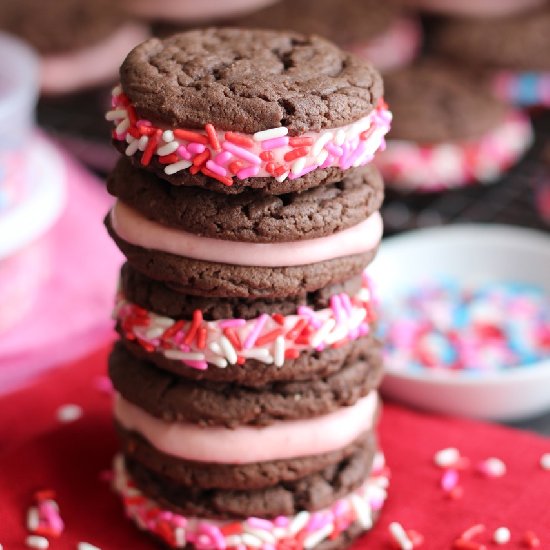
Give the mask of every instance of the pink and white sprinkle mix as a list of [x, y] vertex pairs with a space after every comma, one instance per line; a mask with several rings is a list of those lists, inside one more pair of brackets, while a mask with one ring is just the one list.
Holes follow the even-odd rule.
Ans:
[[211, 364], [223, 369], [229, 364], [242, 364], [248, 359], [254, 359], [263, 363], [282, 367], [285, 360], [297, 358], [301, 352], [308, 350], [320, 350], [330, 347], [335, 348], [369, 333], [371, 324], [375, 319], [370, 281], [364, 276], [361, 290], [353, 297], [343, 293], [332, 295], [330, 302], [331, 307], [315, 311], [305, 306], [300, 306], [295, 315], [265, 314], [253, 320], [235, 319], [204, 321], [201, 310], [195, 310], [192, 321], [176, 320], [155, 314], [127, 301], [122, 295], [118, 296], [113, 315], [126, 339], [134, 341], [150, 353], [160, 353], [169, 359], [179, 361], [192, 368], [204, 371]]
[[166, 175], [172, 175], [187, 169], [193, 174], [201, 173], [227, 186], [233, 185], [235, 177], [240, 180], [255, 177], [273, 177], [280, 181], [297, 179], [316, 169], [337, 166], [343, 170], [364, 165], [371, 161], [376, 151], [385, 146], [384, 136], [389, 132], [392, 115], [382, 100], [369, 115], [349, 125], [316, 133], [312, 132], [292, 137], [285, 126], [265, 130], [249, 135], [216, 130], [212, 124], [206, 124], [204, 130], [165, 128], [156, 127], [149, 121], [141, 119], [121, 87], [117, 86], [112, 91], [112, 109], [106, 113], [106, 119], [114, 123], [113, 139], [127, 143], [125, 152], [128, 157], [141, 152], [140, 163], [147, 167], [154, 157], [163, 167]]
[[381, 325], [381, 336], [385, 343], [387, 365], [393, 370], [405, 370], [436, 369], [451, 372], [458, 371], [473, 375], [478, 373], [514, 367], [527, 367], [550, 357], [550, 299], [540, 288], [529, 285], [509, 282], [487, 284], [476, 288], [466, 288], [453, 281], [440, 281], [413, 289], [402, 299], [386, 306]]
[[280, 516], [272, 520], [251, 517], [243, 521], [219, 521], [188, 517], [162, 509], [139, 491], [126, 471], [123, 457], [119, 454], [114, 461], [114, 488], [122, 498], [127, 515], [137, 523], [138, 527], [157, 536], [172, 548], [183, 548], [190, 542], [199, 550], [218, 550], [250, 548], [294, 548], [296, 544], [308, 550], [327, 540], [333, 540], [353, 525], [358, 524], [366, 531], [373, 526], [373, 515], [381, 509], [387, 497], [387, 489], [389, 482], [389, 472], [384, 465], [381, 470], [374, 470], [368, 480], [358, 489], [344, 498], [338, 500], [329, 508], [315, 512], [302, 511], [294, 516]]
[[[27, 528], [36, 539], [47, 537], [52, 537], [56, 538], [60, 536], [64, 530], [64, 523], [60, 515], [59, 506], [55, 500], [55, 492], [48, 490], [43, 491], [38, 491], [34, 496], [35, 504], [28, 509], [27, 514]], [[41, 549], [44, 546], [34, 546]]]

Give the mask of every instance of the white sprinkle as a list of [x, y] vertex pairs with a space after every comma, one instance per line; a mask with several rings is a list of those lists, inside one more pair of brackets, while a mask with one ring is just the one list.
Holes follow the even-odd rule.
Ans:
[[398, 543], [401, 549], [402, 550], [413, 550], [413, 544], [408, 537], [402, 525], [397, 522], [392, 522], [389, 526], [389, 531], [396, 543]]
[[263, 348], [257, 349], [242, 350], [241, 355], [246, 358], [259, 360], [267, 364], [273, 363], [273, 358], [267, 349]]
[[230, 364], [236, 364], [237, 360], [237, 354], [233, 346], [229, 340], [225, 336], [221, 336], [220, 341], [220, 346], [223, 352], [223, 354], [227, 359]]
[[162, 138], [164, 142], [168, 143], [173, 141], [174, 139], [174, 135], [172, 130], [165, 130], [162, 135]]
[[101, 550], [100, 548], [89, 543], [85, 542], [79, 542], [77, 545], [77, 550]]
[[26, 545], [30, 548], [42, 550], [41, 549], [49, 549], [49, 544], [48, 540], [44, 537], [35, 535], [29, 535], [25, 541]]
[[153, 321], [156, 326], [160, 326], [164, 328], [168, 328], [172, 326], [176, 322], [172, 319], [167, 317], [161, 316], [154, 316]]
[[305, 511], [300, 511], [294, 518], [291, 522], [288, 528], [289, 535], [296, 535], [299, 531], [305, 527], [309, 520], [310, 516], [309, 512]]
[[285, 341], [284, 336], [281, 335], [276, 338], [275, 343], [273, 357], [275, 366], [282, 367], [284, 363], [285, 355]]
[[371, 510], [363, 498], [356, 494], [352, 494], [351, 499], [351, 504], [355, 512], [360, 525], [364, 529], [368, 529], [372, 528], [373, 524]]
[[192, 162], [186, 160], [182, 160], [175, 163], [167, 165], [164, 170], [164, 171], [167, 175], [171, 175], [188, 168], [192, 165]]
[[460, 458], [460, 453], [458, 449], [450, 447], [452, 448], [447, 448], [437, 451], [434, 456], [434, 462], [438, 467], [443, 468], [447, 468], [456, 464]]
[[121, 85], [114, 86], [111, 92], [114, 97], [118, 96], [122, 94], [122, 89]]
[[139, 140], [135, 139], [133, 139], [129, 144], [126, 149], [125, 152], [126, 156], [133, 156], [137, 151], [139, 147]]
[[325, 342], [328, 346], [343, 339], [348, 335], [349, 329], [346, 325], [341, 325], [333, 331], [326, 337]]
[[127, 117], [127, 111], [124, 109], [117, 109], [109, 111], [108, 111], [105, 116], [106, 121], [113, 121], [117, 119], [122, 119]]
[[171, 350], [169, 349], [164, 351], [164, 355], [169, 359], [177, 360], [202, 361], [204, 360], [204, 354], [201, 353], [185, 352], [178, 350]]
[[548, 471], [550, 471], [550, 453], [546, 453], [541, 456], [540, 461], [540, 466], [543, 470]]
[[149, 140], [148, 136], [144, 135], [140, 137], [140, 138], [138, 141], [138, 149], [143, 152], [146, 148]]
[[325, 540], [332, 532], [334, 527], [331, 523], [327, 523], [327, 524], [317, 531], [312, 533], [304, 539], [303, 546], [306, 550], [313, 548], [318, 545], [321, 541]]
[[226, 359], [217, 354], [215, 355], [208, 355], [205, 360], [209, 363], [213, 364], [219, 368], [225, 368], [229, 365]]
[[272, 533], [263, 529], [251, 527], [245, 524], [245, 529], [246, 533], [250, 533], [260, 539], [264, 542], [268, 544], [275, 544], [276, 540]]
[[177, 548], [183, 548], [186, 546], [186, 542], [185, 531], [182, 527], [176, 527], [174, 531], [174, 534], [175, 544]]
[[483, 461], [479, 466], [479, 471], [489, 477], [496, 478], [504, 476], [506, 472], [506, 466], [504, 462], [500, 459], [495, 457], [490, 457]]
[[264, 545], [263, 544], [262, 540], [255, 536], [249, 533], [242, 533], [241, 536], [242, 542], [245, 546], [249, 546], [255, 548], [260, 548]]
[[312, 147], [311, 152], [311, 156], [317, 157], [322, 151], [324, 147], [327, 143], [333, 139], [333, 132], [325, 132], [319, 137]]
[[269, 139], [273, 139], [286, 136], [288, 133], [288, 128], [284, 127], [280, 127], [267, 130], [256, 132], [253, 136], [254, 141], [261, 142]]
[[340, 146], [344, 143], [346, 136], [346, 134], [344, 130], [340, 129], [336, 133], [334, 141], [336, 145]]
[[501, 527], [497, 529], [496, 529], [493, 535], [493, 540], [496, 544], [503, 545], [508, 543], [511, 539], [511, 534], [509, 529], [505, 527]]
[[165, 144], [157, 148], [156, 153], [160, 156], [170, 155], [171, 154], [175, 152], [179, 147], [179, 143], [176, 141], [172, 141], [170, 142]]
[[37, 508], [33, 506], [28, 509], [27, 514], [27, 518], [26, 525], [28, 530], [32, 532], [36, 531], [39, 526], [40, 522], [39, 513]]
[[82, 416], [83, 412], [82, 408], [78, 405], [74, 404], [67, 404], [58, 408], [56, 415], [58, 420], [61, 422], [66, 423], [72, 422], [78, 420]]
[[221, 356], [223, 356], [223, 351], [221, 347], [218, 342], [211, 342], [209, 345], [210, 350], [215, 354]]
[[230, 535], [226, 537], [225, 538], [226, 547], [237, 547], [241, 545], [242, 544], [242, 540], [240, 535]]
[[311, 345], [314, 349], [319, 346], [333, 329], [335, 327], [336, 321], [333, 319], [328, 319], [315, 334], [311, 340]]
[[307, 161], [306, 157], [302, 157], [300, 158], [299, 158], [292, 164], [291, 171], [294, 175], [298, 174], [304, 170]]
[[128, 118], [124, 118], [117, 126], [116, 129], [116, 133], [118, 134], [122, 134], [126, 132], [130, 126], [130, 122]]
[[276, 177], [275, 179], [280, 183], [286, 180], [289, 174], [289, 172], [286, 172], [280, 176]]
[[166, 330], [162, 327], [157, 327], [153, 326], [146, 331], [145, 336], [146, 339], [156, 339], [161, 337], [165, 331]]
[[324, 164], [329, 154], [327, 150], [322, 150], [319, 154], [315, 156], [315, 164], [320, 165]]

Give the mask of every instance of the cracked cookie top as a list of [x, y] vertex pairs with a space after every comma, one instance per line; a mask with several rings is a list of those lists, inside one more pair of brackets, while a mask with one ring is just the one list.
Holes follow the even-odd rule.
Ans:
[[158, 125], [201, 129], [212, 123], [216, 128], [250, 134], [282, 126], [288, 127], [289, 135], [335, 128], [350, 124], [372, 112], [383, 94], [382, 79], [372, 66], [318, 36], [305, 36], [288, 32], [212, 28], [178, 34], [163, 40], [151, 39], [138, 46], [128, 55], [121, 68], [121, 82], [123, 90], [139, 114]]

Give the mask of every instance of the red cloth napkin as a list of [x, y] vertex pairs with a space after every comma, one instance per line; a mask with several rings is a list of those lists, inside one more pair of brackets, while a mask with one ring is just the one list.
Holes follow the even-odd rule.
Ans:
[[[475, 539], [488, 544], [495, 528], [506, 525], [511, 531], [513, 540], [504, 548], [522, 548], [521, 539], [526, 530], [534, 530], [542, 541], [541, 549], [550, 548], [550, 473], [541, 469], [538, 463], [541, 455], [550, 451], [550, 440], [489, 424], [431, 416], [407, 410], [392, 404], [385, 407], [381, 427], [381, 439], [392, 474], [389, 498], [377, 527], [356, 543], [354, 550], [391, 548], [387, 525], [394, 520], [423, 534], [426, 539], [422, 548], [440, 550], [451, 548], [458, 535], [473, 524], [484, 523], [488, 531]], [[74, 550], [78, 541], [86, 541], [106, 550], [143, 550], [156, 548], [155, 544], [125, 519], [119, 502], [106, 481], [100, 480], [100, 472], [108, 469], [116, 447], [110, 412], [110, 397], [97, 388], [98, 379], [106, 370], [107, 347], [82, 360], [46, 373], [33, 385], [0, 400], [0, 542], [6, 550], [23, 549], [26, 535], [25, 515], [36, 489], [55, 489], [66, 529], [59, 539], [53, 539], [49, 548]], [[497, 479], [489, 479], [471, 469], [460, 474], [465, 496], [455, 501], [446, 497], [439, 485], [442, 472], [432, 463], [435, 451], [453, 445], [474, 464], [492, 455], [501, 458], [507, 465], [507, 474]], [[81, 418], [71, 423], [61, 424], [56, 417], [57, 408], [68, 403], [80, 404], [84, 412]]]

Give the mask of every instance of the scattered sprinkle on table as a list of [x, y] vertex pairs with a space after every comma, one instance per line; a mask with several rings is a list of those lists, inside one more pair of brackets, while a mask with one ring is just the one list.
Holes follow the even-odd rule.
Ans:
[[74, 404], [67, 404], [58, 408], [57, 413], [57, 418], [60, 422], [65, 423], [69, 423], [78, 420], [82, 416], [83, 412], [82, 408], [78, 405]]
[[89, 543], [85, 542], [79, 542], [77, 546], [77, 550], [101, 550], [100, 548]]
[[474, 375], [518, 366], [527, 367], [550, 357], [550, 298], [540, 288], [530, 285], [511, 282], [494, 283], [474, 288], [461, 287], [457, 282], [440, 280], [414, 289], [394, 303], [386, 303], [381, 325], [381, 335], [385, 342], [386, 361], [392, 370], [419, 370], [429, 368], [450, 372], [459, 371]]
[[493, 540], [496, 544], [501, 545], [507, 544], [511, 539], [511, 534], [509, 529], [505, 527], [500, 527], [495, 530], [493, 536]]
[[546, 471], [550, 471], [550, 452], [542, 455], [540, 459], [540, 465], [542, 469]]
[[44, 537], [36, 535], [30, 535], [26, 538], [25, 543], [29, 548], [41, 550], [49, 548], [49, 541]]
[[506, 466], [502, 460], [498, 458], [494, 457], [490, 457], [481, 462], [478, 466], [478, 471], [484, 475], [490, 478], [496, 478], [504, 476], [506, 473]]

